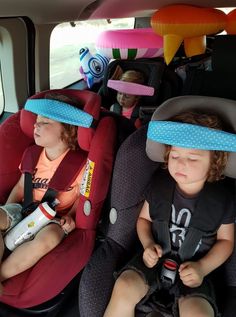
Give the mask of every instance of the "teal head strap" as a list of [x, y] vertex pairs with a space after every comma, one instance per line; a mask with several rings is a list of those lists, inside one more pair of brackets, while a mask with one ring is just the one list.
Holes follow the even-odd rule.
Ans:
[[48, 118], [56, 121], [77, 126], [88, 128], [92, 125], [93, 121], [93, 117], [89, 114], [82, 110], [64, 102], [52, 99], [27, 99], [24, 109], [34, 113]]
[[147, 136], [150, 140], [164, 144], [172, 145], [178, 147], [190, 148], [206, 150], [214, 150], [232, 152], [236, 152], [236, 134], [230, 133], [223, 131], [214, 129], [192, 124], [176, 122], [172, 121], [151, 121], [149, 124]]
[[[227, 163], [224, 172], [225, 175], [231, 177], [236, 178], [236, 158], [235, 145], [235, 135], [233, 131], [236, 131], [236, 101], [222, 98], [205, 96], [181, 96], [168, 99], [161, 105], [157, 108], [152, 117], [148, 131], [148, 136], [146, 144], [146, 153], [151, 160], [158, 162], [164, 162], [165, 144], [170, 143], [170, 140], [165, 139], [174, 132], [170, 126], [164, 128], [161, 133], [163, 133], [162, 140], [163, 144], [157, 141], [157, 130], [159, 130], [158, 122], [168, 121], [175, 116], [187, 111], [210, 114], [214, 114], [220, 117], [226, 126], [230, 128], [232, 134], [217, 130], [213, 130], [205, 127], [199, 128], [209, 132], [203, 136], [207, 138], [200, 137], [200, 130], [196, 130], [200, 126], [195, 126], [195, 132], [191, 131], [191, 133], [187, 131], [185, 125], [180, 128], [182, 137], [180, 137], [176, 146], [181, 146], [193, 148], [194, 145], [206, 149], [216, 149], [229, 152]], [[185, 139], [185, 143], [178, 143], [182, 140]]]

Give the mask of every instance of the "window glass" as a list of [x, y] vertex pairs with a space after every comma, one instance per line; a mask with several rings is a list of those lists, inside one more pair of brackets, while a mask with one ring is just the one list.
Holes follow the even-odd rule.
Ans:
[[3, 113], [4, 109], [4, 98], [2, 84], [1, 69], [0, 70], [0, 115]]
[[125, 19], [104, 20], [84, 21], [80, 21], [69, 23], [63, 23], [55, 27], [51, 35], [50, 46], [50, 88], [52, 89], [65, 87], [81, 79], [82, 77], [79, 71], [80, 64], [79, 59], [79, 52], [81, 47], [87, 46], [93, 55], [96, 51], [95, 46], [96, 39], [100, 32], [107, 29], [130, 29], [134, 27], [134, 18], [127, 18]]

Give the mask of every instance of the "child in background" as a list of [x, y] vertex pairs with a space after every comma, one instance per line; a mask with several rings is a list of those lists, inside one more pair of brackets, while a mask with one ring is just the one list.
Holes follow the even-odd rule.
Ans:
[[[209, 317], [218, 316], [217, 308], [214, 295], [214, 288], [208, 275], [225, 262], [232, 252], [234, 244], [234, 198], [232, 194], [226, 191], [223, 184], [217, 183], [221, 178], [227, 162], [228, 152], [221, 150], [204, 150], [197, 148], [188, 148], [166, 144], [165, 161], [167, 169], [166, 173], [158, 171], [154, 177], [145, 195], [145, 201], [137, 222], [137, 231], [143, 250], [123, 268], [115, 284], [110, 301], [103, 317], [135, 317], [135, 306], [141, 301], [145, 301], [156, 291], [155, 298], [159, 298], [161, 290], [160, 265], [164, 256], [163, 247], [158, 236], [158, 230], [157, 221], [163, 221], [162, 216], [158, 216], [161, 212], [159, 208], [166, 207], [161, 197], [156, 198], [160, 189], [158, 181], [160, 175], [170, 180], [169, 185], [173, 183], [173, 189], [169, 223], [169, 230], [172, 252], [176, 254], [186, 238], [194, 213], [198, 212], [201, 219], [206, 219], [197, 207], [198, 203], [204, 199], [205, 207], [203, 212], [208, 212], [212, 221], [208, 221], [210, 229], [203, 233], [201, 240], [197, 240], [197, 248], [193, 248], [193, 256], [179, 264], [176, 283], [169, 287], [165, 294], [165, 299], [170, 296], [174, 316]], [[195, 125], [206, 127], [206, 133], [217, 130], [222, 130], [221, 123], [218, 116], [187, 112], [174, 117], [172, 121], [178, 124], [184, 123], [182, 132], [186, 134], [184, 129], [187, 123], [192, 128], [193, 136], [201, 137], [193, 131]], [[220, 202], [216, 207], [215, 200], [210, 199], [206, 202], [206, 193], [210, 185]], [[171, 127], [167, 138], [173, 132]], [[236, 142], [234, 134], [232, 142]], [[160, 131], [161, 125], [156, 130]], [[220, 196], [218, 191], [220, 186]]]
[[[69, 122], [77, 120], [69, 113], [73, 108], [73, 114], [78, 110], [79, 102], [64, 95], [53, 93], [48, 93], [43, 98], [51, 100], [46, 104], [46, 99], [43, 106], [49, 117], [44, 116], [38, 114], [34, 127], [34, 137], [36, 145], [42, 146], [42, 151], [37, 163], [32, 177], [33, 193], [33, 198], [35, 202], [40, 202], [48, 188], [48, 185], [59, 165], [69, 151], [78, 151], [77, 132], [78, 127]], [[45, 255], [58, 245], [67, 234], [74, 230], [75, 226], [75, 203], [79, 196], [79, 189], [82, 178], [84, 168], [81, 169], [76, 179], [65, 192], [59, 192], [57, 196], [59, 203], [56, 207], [56, 211], [60, 218], [57, 223], [53, 222], [42, 228], [36, 235], [33, 240], [25, 242], [14, 250], [2, 263], [0, 267], [0, 280], [1, 282], [26, 270], [34, 265]], [[19, 180], [12, 190], [7, 200], [5, 205], [0, 207], [0, 230], [3, 232], [10, 229], [18, 223], [21, 219], [22, 202], [24, 198], [24, 174], [22, 174]], [[67, 111], [66, 118], [67, 123], [58, 122], [50, 117], [55, 118], [54, 111], [49, 107], [52, 102], [57, 102], [57, 107], [60, 106]], [[27, 110], [37, 114], [37, 99], [28, 100], [34, 103]], [[0, 259], [2, 258], [4, 250], [4, 242], [1, 234], [0, 236]]]
[[[136, 95], [124, 93], [118, 91], [117, 94], [117, 103], [113, 104], [110, 109], [110, 110], [123, 116], [131, 120], [136, 126], [136, 127], [140, 127], [141, 125], [140, 120], [136, 121], [139, 117], [139, 101], [141, 96], [140, 95]], [[133, 70], [129, 70], [125, 72], [124, 72], [119, 79], [119, 80], [127, 82], [130, 82], [143, 85], [145, 80], [143, 75], [141, 72]]]

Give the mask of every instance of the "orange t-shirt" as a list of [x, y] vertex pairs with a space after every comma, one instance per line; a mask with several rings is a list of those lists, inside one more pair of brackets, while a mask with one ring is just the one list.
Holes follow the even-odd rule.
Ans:
[[[51, 161], [47, 157], [44, 148], [41, 153], [38, 161], [36, 165], [35, 170], [32, 176], [33, 190], [33, 201], [41, 201], [44, 195], [48, 188], [48, 185], [56, 170], [63, 159], [69, 150], [68, 150], [56, 159]], [[79, 196], [79, 190], [85, 166], [81, 170], [75, 181], [71, 185], [67, 191], [61, 192], [57, 195], [57, 199], [61, 202], [56, 206], [56, 211], [65, 211], [66, 214]], [[63, 212], [61, 213], [58, 214], [64, 214]]]

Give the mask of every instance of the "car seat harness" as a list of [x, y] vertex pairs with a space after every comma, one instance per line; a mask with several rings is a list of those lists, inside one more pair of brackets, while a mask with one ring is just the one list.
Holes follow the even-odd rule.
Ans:
[[[187, 260], [192, 259], [197, 251], [202, 238], [204, 236], [215, 233], [219, 227], [224, 214], [225, 209], [227, 196], [223, 193], [221, 184], [216, 183], [207, 183], [206, 182], [197, 199], [195, 209], [190, 222], [189, 227], [184, 240], [182, 244], [178, 250], [173, 250], [172, 248], [169, 227], [169, 222], [171, 215], [173, 197], [176, 185], [174, 180], [164, 171], [160, 171], [154, 183], [155, 199], [150, 205], [150, 215], [152, 219], [152, 229], [155, 241], [157, 241], [161, 246], [163, 250], [163, 257], [160, 261], [161, 268], [159, 277], [163, 288], [168, 288], [175, 284], [177, 276], [177, 272], [180, 264]], [[214, 208], [209, 208], [213, 203]]]
[[[41, 202], [48, 202], [52, 208], [55, 203], [55, 199], [59, 191], [66, 191], [67, 189], [77, 177], [82, 168], [85, 164], [87, 155], [86, 156], [86, 152], [81, 150], [77, 151], [69, 151], [61, 162], [49, 183], [48, 188], [43, 197]], [[32, 175], [40, 155], [42, 151], [42, 147], [34, 145], [26, 149], [23, 156], [21, 166], [21, 171], [25, 174], [24, 193], [24, 197], [23, 208], [22, 212], [24, 216], [36, 209], [39, 203], [40, 202], [33, 202], [33, 196]], [[65, 169], [68, 172], [64, 173]]]

